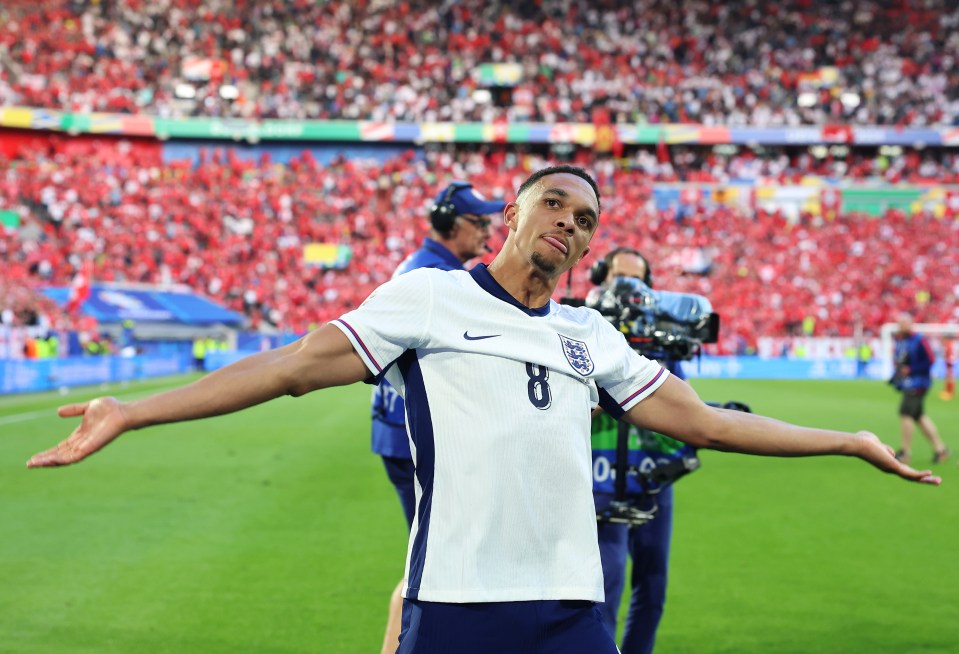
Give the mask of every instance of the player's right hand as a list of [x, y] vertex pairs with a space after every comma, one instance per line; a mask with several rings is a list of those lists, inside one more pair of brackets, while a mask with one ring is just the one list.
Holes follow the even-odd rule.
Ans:
[[100, 450], [127, 430], [126, 417], [123, 410], [123, 406], [117, 399], [110, 397], [102, 397], [85, 403], [63, 406], [58, 409], [58, 415], [65, 418], [69, 417], [82, 416], [82, 422], [66, 439], [53, 448], [34, 455], [27, 463], [28, 468], [62, 466], [75, 463]]

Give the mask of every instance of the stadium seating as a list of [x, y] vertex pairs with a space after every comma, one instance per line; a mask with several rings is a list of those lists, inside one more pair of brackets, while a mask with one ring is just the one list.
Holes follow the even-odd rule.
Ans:
[[0, 279], [0, 329], [7, 327], [26, 327], [37, 328], [38, 332], [42, 332], [59, 327], [65, 327], [70, 324], [63, 310], [52, 301], [37, 293], [32, 283], [22, 278], [16, 280]]
[[[14, 160], [0, 162], [0, 201], [23, 215], [19, 229], [0, 233], [6, 280], [19, 286], [68, 285], [83, 260], [92, 257], [96, 282], [183, 283], [248, 316], [253, 326], [303, 331], [355, 307], [375, 286], [387, 280], [398, 263], [426, 235], [426, 209], [442, 179], [468, 177], [488, 195], [508, 196], [530, 172], [547, 163], [537, 155], [516, 156], [504, 149], [489, 151], [428, 150], [421, 161], [410, 153], [383, 163], [339, 160], [321, 168], [307, 151], [286, 165], [239, 160], [230, 148], [205, 151], [199, 163], [164, 163], [156, 150], [117, 141], [61, 138], [55, 147], [25, 148]], [[917, 310], [922, 321], [943, 322], [958, 319], [954, 271], [959, 265], [959, 224], [953, 219], [890, 210], [880, 219], [854, 213], [827, 220], [804, 215], [794, 224], [778, 213], [707, 205], [688, 213], [656, 208], [650, 200], [654, 177], [639, 168], [624, 169], [583, 150], [575, 159], [596, 173], [604, 196], [602, 224], [592, 246], [596, 255], [622, 244], [638, 247], [653, 259], [659, 287], [706, 294], [724, 317], [722, 351], [739, 351], [756, 343], [757, 336], [799, 333], [804, 319], [814, 318], [816, 335], [851, 335], [857, 324], [874, 332], [899, 309]], [[354, 255], [348, 271], [323, 270], [304, 264], [303, 247], [307, 242], [348, 244]], [[690, 258], [705, 253], [711, 260], [710, 275], [688, 274]], [[572, 277], [572, 293], [582, 297], [589, 288], [584, 266]], [[678, 156], [676, 169], [686, 178], [698, 169]], [[56, 322], [70, 318], [45, 305]], [[504, 236], [501, 229], [492, 242], [495, 248]]]
[[[67, 0], [7, 0], [0, 9], [0, 104], [90, 111], [230, 117], [393, 121], [690, 122], [711, 125], [788, 125], [843, 123], [922, 126], [959, 124], [959, 81], [954, 63], [959, 55], [959, 5], [949, 0], [819, 3], [802, 0], [730, 3], [614, 0], [566, 0], [503, 2], [475, 0], [447, 3], [413, 0], [404, 3], [289, 0], [80, 2]], [[506, 64], [504, 72], [486, 64]]]

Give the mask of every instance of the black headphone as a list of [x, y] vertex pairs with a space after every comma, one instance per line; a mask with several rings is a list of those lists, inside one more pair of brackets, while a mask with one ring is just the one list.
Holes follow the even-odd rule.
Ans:
[[452, 231], [457, 214], [455, 205], [450, 201], [453, 194], [462, 189], [471, 188], [472, 183], [464, 181], [453, 181], [447, 188], [439, 202], [431, 206], [430, 214], [430, 220], [434, 229], [441, 234], [447, 235]]
[[621, 247], [613, 250], [607, 254], [604, 258], [597, 261], [591, 266], [589, 273], [589, 278], [592, 283], [598, 286], [603, 284], [606, 280], [609, 274], [613, 259], [620, 254], [627, 253], [636, 255], [644, 262], [646, 269], [645, 275], [642, 280], [648, 287], [653, 288], [653, 281], [651, 269], [648, 261], [639, 251], [632, 248], [625, 247]]

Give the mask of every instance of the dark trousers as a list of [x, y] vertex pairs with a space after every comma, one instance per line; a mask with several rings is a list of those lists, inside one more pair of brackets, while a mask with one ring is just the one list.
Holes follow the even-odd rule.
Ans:
[[388, 477], [393, 484], [399, 497], [409, 529], [412, 527], [415, 511], [415, 490], [414, 485], [415, 469], [412, 459], [383, 456], [383, 461]]
[[622, 654], [650, 654], [653, 650], [656, 632], [663, 613], [666, 595], [668, 561], [672, 527], [672, 488], [661, 494], [657, 516], [646, 524], [630, 528], [622, 524], [604, 523], [599, 525], [599, 542], [604, 578], [606, 602], [602, 607], [603, 620], [608, 631], [615, 637], [617, 617], [626, 579], [627, 555], [632, 559], [633, 566], [630, 580], [631, 590], [622, 646]]

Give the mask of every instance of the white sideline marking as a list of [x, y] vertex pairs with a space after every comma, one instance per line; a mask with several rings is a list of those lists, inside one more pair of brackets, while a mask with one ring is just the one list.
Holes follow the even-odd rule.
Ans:
[[[28, 412], [0, 417], [0, 426], [16, 423], [43, 417], [58, 417], [56, 411], [56, 407], [42, 410], [36, 410]], [[136, 399], [150, 395], [162, 391], [162, 387], [156, 390], [148, 392], [142, 392], [131, 394], [117, 394], [113, 396], [122, 399]], [[70, 402], [65, 396], [63, 404], [80, 403], [82, 402]]]
[[0, 426], [47, 416], [48, 417], [57, 415], [55, 409], [48, 409], [44, 410], [40, 410], [0, 417]]

